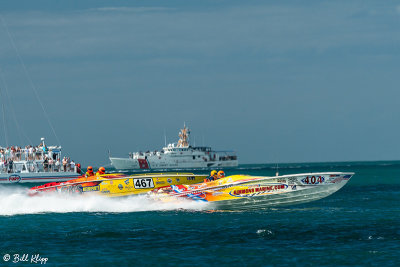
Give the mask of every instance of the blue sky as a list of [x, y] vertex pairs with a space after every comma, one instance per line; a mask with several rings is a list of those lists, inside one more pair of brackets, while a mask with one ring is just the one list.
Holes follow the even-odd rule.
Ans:
[[[329, 161], [400, 159], [399, 91], [400, 71], [400, 3], [396, 1], [306, 1], [233, 1], [1, 1], [0, 12], [24, 62], [66, 153], [80, 163], [97, 165], [107, 163], [107, 149], [115, 156], [124, 156], [130, 151], [160, 149], [164, 143], [164, 130], [169, 142], [176, 141], [179, 128], [186, 122], [192, 130], [192, 140], [198, 145], [209, 145], [218, 150], [236, 150], [242, 163]], [[9, 143], [24, 144], [28, 142], [16, 128], [9, 106], [13, 105], [18, 122], [26, 135], [35, 142], [45, 135], [50, 144], [57, 142], [47, 122], [3, 25], [0, 25], [0, 67], [6, 83], [0, 82], [10, 93], [12, 101], [6, 103]], [[1, 129], [0, 142], [5, 143], [3, 129]]]

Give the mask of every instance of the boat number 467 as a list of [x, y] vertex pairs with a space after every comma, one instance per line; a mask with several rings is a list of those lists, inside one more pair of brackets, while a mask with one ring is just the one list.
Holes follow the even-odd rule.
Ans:
[[135, 189], [150, 188], [154, 188], [154, 183], [152, 178], [145, 178], [141, 179], [137, 178], [138, 179], [133, 179], [134, 181], [134, 185]]
[[323, 176], [309, 176], [305, 177], [305, 178], [301, 180], [304, 184], [318, 184], [323, 183], [325, 179], [324, 178]]

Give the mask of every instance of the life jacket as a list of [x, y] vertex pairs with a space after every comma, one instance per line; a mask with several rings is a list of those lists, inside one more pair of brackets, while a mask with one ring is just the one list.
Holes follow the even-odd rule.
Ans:
[[96, 175], [92, 172], [86, 172], [85, 176], [88, 177]]
[[96, 172], [96, 176], [100, 175], [104, 175], [105, 173]]

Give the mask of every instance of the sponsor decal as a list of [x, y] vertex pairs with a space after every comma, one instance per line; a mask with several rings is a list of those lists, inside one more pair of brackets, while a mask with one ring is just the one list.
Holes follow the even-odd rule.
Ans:
[[97, 186], [93, 186], [83, 187], [82, 191], [83, 189], [83, 193], [84, 192], [99, 191], [100, 190], [100, 186], [98, 184]]
[[[152, 178], [134, 178], [133, 181], [135, 189], [141, 189], [150, 188], [154, 188], [154, 183]], [[172, 180], [171, 181], [172, 183]]]
[[163, 181], [158, 181], [160, 182], [156, 182], [156, 184], [165, 184], [165, 182]]
[[300, 181], [304, 184], [310, 184], [314, 185], [323, 183], [325, 180], [326, 179], [322, 176], [308, 176], [304, 178]]
[[168, 177], [167, 182], [171, 184], [172, 183], [172, 179], [170, 177], [169, 179]]
[[333, 179], [334, 178], [330, 179], [331, 184], [332, 183], [339, 183], [343, 181], [344, 180], [349, 180], [351, 177], [351, 175], [347, 175], [342, 177], [335, 177], [337, 178]]
[[123, 185], [122, 184], [118, 184], [118, 187], [121, 191], [123, 189]]
[[291, 185], [291, 189], [293, 190], [297, 190], [297, 186], [295, 185]]
[[124, 181], [127, 186], [129, 183], [129, 179], [127, 179]]
[[21, 177], [18, 175], [17, 175], [13, 174], [15, 175], [10, 175], [8, 179], [9, 182], [12, 183], [19, 183], [21, 181]]
[[67, 192], [76, 193], [81, 193], [83, 192], [83, 188], [82, 185], [74, 185], [70, 186], [65, 187], [67, 188]]
[[179, 182], [180, 182], [180, 178], [176, 178], [176, 181]]
[[195, 179], [195, 177], [187, 177], [187, 180], [190, 181], [194, 181]]
[[101, 193], [108, 194], [110, 193], [110, 191], [105, 189], [106, 190], [102, 190]]
[[276, 180], [278, 181], [276, 182], [281, 183], [286, 183], [286, 179], [282, 178]]
[[264, 186], [261, 187], [249, 188], [231, 191], [228, 193], [232, 196], [237, 197], [251, 197], [256, 196], [262, 194], [268, 193], [276, 191], [284, 190], [289, 187], [285, 184], [280, 184], [276, 185]]
[[290, 184], [294, 184], [298, 182], [297, 178], [295, 177], [289, 177], [288, 180], [289, 185]]

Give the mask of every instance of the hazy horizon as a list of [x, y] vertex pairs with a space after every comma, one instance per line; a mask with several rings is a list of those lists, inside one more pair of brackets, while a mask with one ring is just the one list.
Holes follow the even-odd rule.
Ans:
[[[0, 75], [1, 103], [5, 104], [8, 145], [38, 144], [43, 136], [48, 144], [58, 143], [35, 95], [36, 90], [63, 148], [63, 153], [81, 164], [99, 165], [108, 164], [108, 149], [113, 156], [124, 157], [130, 152], [162, 149], [166, 132], [167, 143], [176, 142], [184, 121], [191, 130], [192, 144], [210, 146], [215, 150], [236, 150], [240, 164], [263, 163], [287, 163], [400, 160], [399, 90], [400, 56], [399, 41], [400, 3], [396, 1], [311, 1], [304, 3], [297, 1], [188, 1], [59, 1], [42, 0], [38, 1], [4, 1], [0, 3], [0, 31]], [[0, 130], [0, 146], [6, 146], [3, 121]], [[16, 48], [28, 72], [28, 78], [18, 58]], [[8, 30], [13, 39], [15, 47], [8, 36]], [[10, 99], [4, 96], [8, 90]]]

